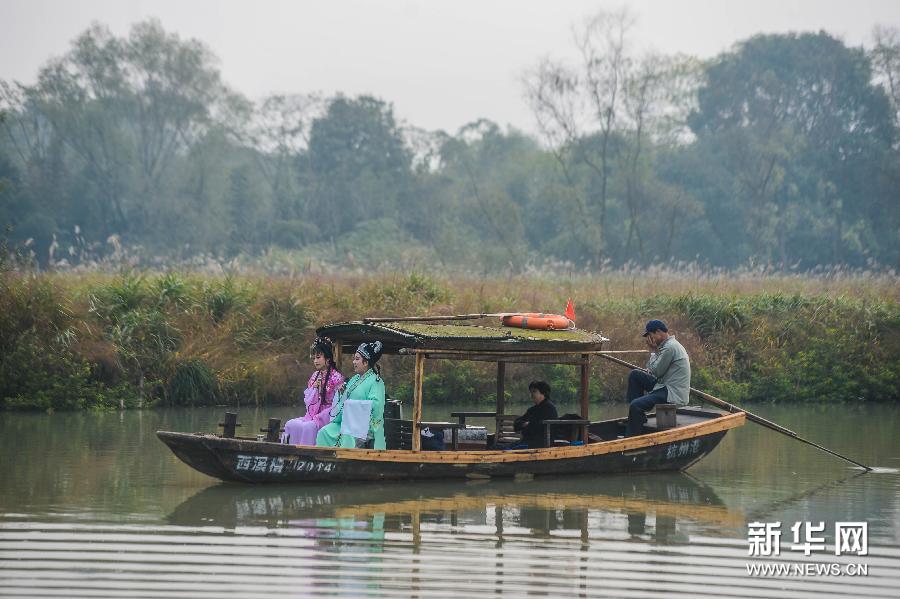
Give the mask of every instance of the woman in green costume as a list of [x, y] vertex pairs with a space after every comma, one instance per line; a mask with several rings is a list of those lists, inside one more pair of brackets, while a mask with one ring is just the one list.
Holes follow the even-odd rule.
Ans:
[[[385, 449], [384, 425], [385, 385], [380, 376], [380, 368], [376, 365], [382, 354], [383, 346], [380, 341], [361, 344], [353, 358], [353, 367], [356, 374], [345, 384], [331, 409], [332, 421], [319, 430], [316, 439], [316, 446], [353, 448], [363, 444], [368, 440], [374, 440], [374, 449]], [[371, 402], [367, 437], [358, 437], [346, 433], [347, 427], [344, 422], [346, 400], [361, 400]]]

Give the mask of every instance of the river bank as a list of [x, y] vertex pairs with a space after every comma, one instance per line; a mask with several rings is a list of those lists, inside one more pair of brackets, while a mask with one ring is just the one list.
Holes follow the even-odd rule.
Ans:
[[[595, 276], [525, 276], [490, 279], [438, 277], [421, 274], [266, 276], [215, 276], [191, 273], [52, 274], [5, 273], [0, 276], [0, 410], [61, 410], [206, 405], [293, 405], [309, 374], [308, 348], [318, 325], [370, 316], [511, 311], [561, 311], [568, 296], [574, 299], [580, 328], [600, 331], [612, 340], [609, 349], [640, 349], [642, 324], [650, 317], [665, 319], [692, 356], [693, 384], [729, 401], [820, 402], [849, 401], [897, 402], [900, 397], [900, 294], [894, 275], [857, 274], [818, 276], [755, 274], [689, 274], [657, 269]], [[491, 396], [494, 376], [485, 367], [463, 363], [434, 369], [425, 382], [433, 401], [476, 401]], [[592, 401], [608, 401], [623, 395], [624, 372], [605, 365], [595, 369]], [[411, 363], [397, 357], [385, 360], [386, 375], [392, 396], [408, 400]], [[521, 377], [546, 378], [562, 396], [577, 386], [575, 370], [556, 366], [521, 371]]]

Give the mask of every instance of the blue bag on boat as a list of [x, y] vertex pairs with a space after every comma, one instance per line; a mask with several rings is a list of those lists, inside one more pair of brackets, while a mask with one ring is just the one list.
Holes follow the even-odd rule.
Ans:
[[442, 434], [434, 434], [426, 427], [421, 432], [421, 449], [427, 451], [441, 451], [445, 450], [445, 444]]

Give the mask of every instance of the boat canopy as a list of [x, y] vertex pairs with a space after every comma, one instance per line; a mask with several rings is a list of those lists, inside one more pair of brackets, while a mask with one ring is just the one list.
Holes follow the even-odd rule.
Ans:
[[387, 354], [398, 354], [405, 350], [442, 350], [446, 351], [503, 353], [510, 352], [548, 352], [564, 354], [575, 354], [600, 351], [603, 343], [608, 340], [598, 333], [578, 329], [564, 330], [535, 330], [496, 326], [484, 326], [468, 324], [440, 324], [416, 322], [385, 322], [371, 323], [356, 321], [324, 325], [316, 330], [317, 335], [326, 336], [340, 342], [342, 351], [350, 353], [362, 342], [381, 341]]
[[[384, 353], [415, 355], [412, 423], [414, 432], [423, 426], [422, 417], [423, 389], [425, 361], [439, 359], [497, 362], [496, 411], [488, 413], [456, 413], [462, 416], [484, 416], [496, 419], [496, 430], [500, 431], [505, 412], [505, 367], [507, 362], [566, 364], [580, 367], [581, 373], [580, 397], [582, 441], [588, 443], [588, 392], [591, 355], [601, 351], [603, 342], [607, 340], [601, 334], [577, 329], [557, 330], [538, 330], [466, 324], [440, 324], [413, 317], [417, 320], [386, 321], [381, 319], [377, 322], [357, 321], [325, 325], [317, 329], [317, 335], [330, 337], [335, 344], [335, 359], [340, 364], [342, 354], [352, 355], [360, 343], [378, 340], [384, 345]], [[420, 449], [421, 440], [419, 434], [413, 434], [412, 448], [415, 452]]]

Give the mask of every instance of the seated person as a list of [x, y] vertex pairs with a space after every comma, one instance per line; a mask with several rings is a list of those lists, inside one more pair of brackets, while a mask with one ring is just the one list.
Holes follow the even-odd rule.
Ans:
[[684, 406], [689, 403], [691, 369], [688, 354], [682, 345], [669, 333], [666, 324], [660, 320], [650, 320], [646, 325], [643, 335], [651, 352], [646, 370], [635, 369], [630, 372], [628, 382], [627, 399], [630, 403], [626, 436], [640, 435], [647, 420], [646, 413], [658, 404], [667, 403]]
[[[383, 353], [383, 344], [379, 341], [361, 344], [353, 357], [353, 368], [356, 374], [349, 380], [336, 398], [330, 412], [332, 420], [317, 433], [316, 446], [353, 448], [363, 444], [368, 440], [373, 440], [375, 449], [385, 449], [384, 421], [385, 391], [384, 381], [380, 378], [380, 368], [377, 363]], [[365, 435], [358, 438], [344, 432], [344, 407], [347, 400], [371, 401], [368, 431]]]
[[504, 449], [540, 448], [546, 447], [545, 441], [544, 420], [550, 420], [557, 419], [558, 415], [556, 408], [550, 399], [551, 389], [548, 383], [544, 381], [532, 381], [528, 387], [532, 399], [534, 403], [523, 415], [514, 421], [514, 431], [521, 432], [522, 440]]
[[338, 371], [334, 358], [333, 343], [326, 337], [316, 339], [310, 351], [312, 355], [315, 370], [309, 380], [304, 393], [304, 400], [306, 407], [306, 415], [292, 419], [285, 424], [282, 442], [303, 445], [315, 445], [317, 432], [331, 421], [330, 412], [336, 392], [344, 382], [344, 376]]

